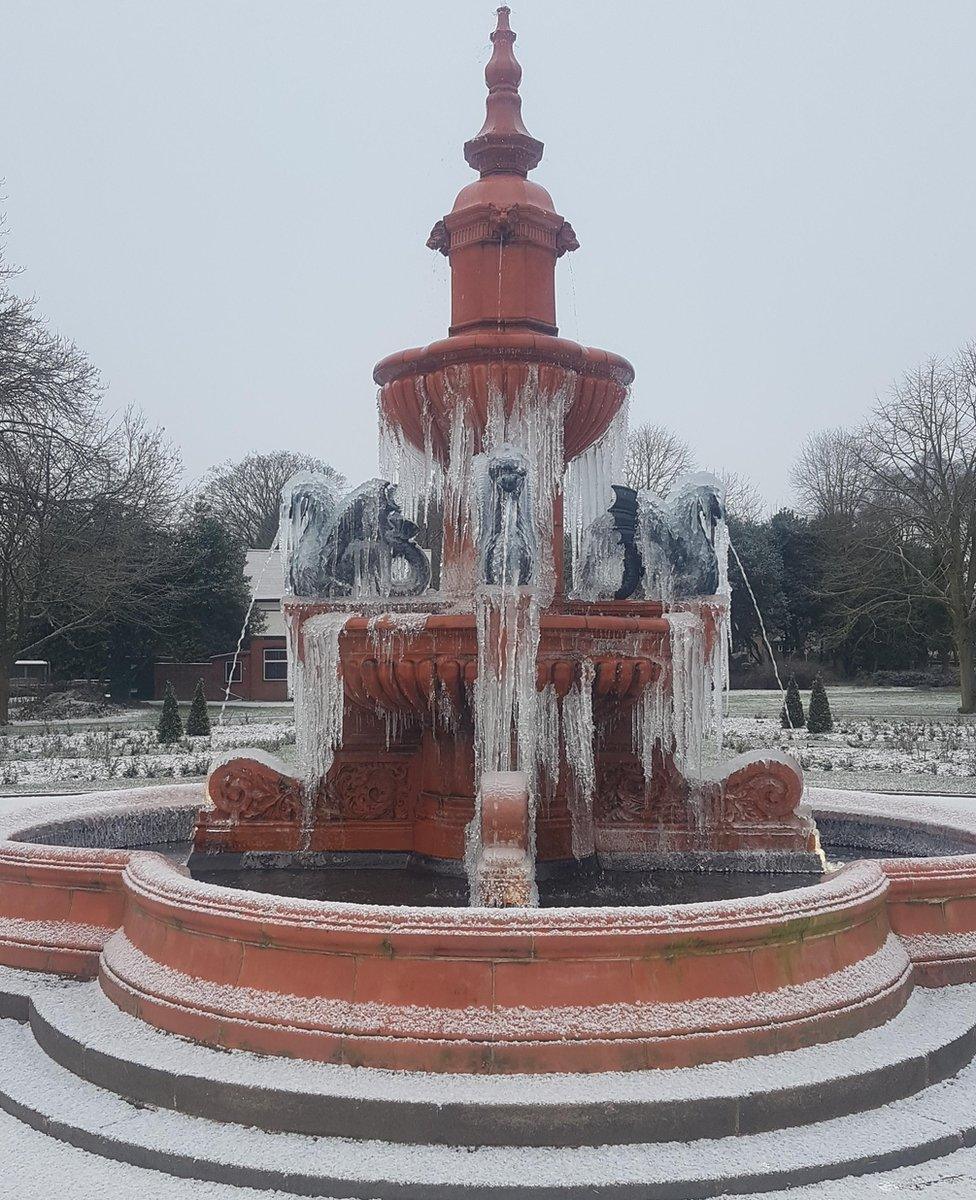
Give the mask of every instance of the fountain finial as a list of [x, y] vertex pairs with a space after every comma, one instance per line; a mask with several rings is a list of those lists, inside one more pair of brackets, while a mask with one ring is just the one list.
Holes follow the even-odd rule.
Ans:
[[513, 47], [516, 36], [509, 24], [509, 7], [503, 6], [497, 10], [497, 27], [491, 35], [493, 51], [484, 73], [488, 90], [486, 118], [481, 129], [464, 147], [465, 160], [483, 176], [499, 173], [525, 175], [540, 162], [544, 145], [528, 133], [521, 116], [521, 100], [518, 89], [522, 74], [520, 65], [515, 57]]

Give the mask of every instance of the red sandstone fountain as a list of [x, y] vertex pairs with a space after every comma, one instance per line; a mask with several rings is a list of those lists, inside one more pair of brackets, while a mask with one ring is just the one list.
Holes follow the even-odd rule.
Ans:
[[[825, 838], [841, 858], [869, 855], [775, 895], [767, 878], [745, 896], [693, 903], [533, 907], [535, 866], [589, 884], [584, 865], [594, 857], [638, 873], [643, 866], [819, 868], [813, 823], [797, 809], [802, 780], [788, 759], [718, 760], [728, 603], [721, 498], [712, 481], [687, 479], [666, 502], [611, 484], [630, 369], [622, 360], [557, 339], [551, 298], [554, 260], [576, 242], [544, 192], [524, 179], [542, 150], [521, 125], [508, 10], [500, 10], [489, 73], [489, 117], [467, 154], [481, 173], [432, 236], [453, 264], [455, 322], [446, 341], [387, 360], [377, 369], [389, 475], [341, 499], [318, 477], [291, 480], [283, 505], [300, 773], [255, 752], [214, 767], [204, 810], [196, 782], [40, 800], [37, 810], [0, 812], [0, 1040], [7, 1066], [0, 1080], [0, 1107], [44, 1133], [114, 1159], [193, 1178], [300, 1193], [390, 1198], [476, 1193], [491, 1200], [578, 1195], [700, 1197], [791, 1187], [930, 1159], [973, 1143], [976, 826], [971, 805], [933, 799], [820, 792], [814, 799]], [[174, 860], [195, 825], [199, 859], [212, 863], [422, 862], [433, 871], [468, 871], [473, 907], [353, 902], [214, 885]], [[440, 578], [433, 527], [444, 524]]]
[[[691, 479], [667, 504], [611, 486], [625, 432], [627, 391], [635, 373], [625, 358], [558, 337], [555, 315], [555, 263], [580, 243], [544, 188], [528, 179], [544, 149], [523, 124], [508, 8], [500, 8], [486, 75], [488, 94], [485, 124], [463, 149], [479, 178], [461, 189], [450, 212], [434, 225], [427, 244], [451, 262], [452, 320], [447, 339], [387, 356], [376, 368], [384, 462], [390, 475], [341, 500], [320, 480], [301, 478], [285, 490], [283, 523], [292, 594], [287, 600], [301, 772], [259, 755], [230, 757], [213, 768], [194, 840], [198, 855], [309, 864], [400, 856], [438, 871], [467, 869], [473, 904], [532, 904], [535, 873], [594, 859], [617, 866], [812, 871], [823, 869], [815, 826], [799, 807], [803, 781], [793, 761], [764, 755], [719, 764], [723, 675], [727, 668], [728, 597], [721, 490], [710, 480]], [[442, 529], [439, 588], [416, 538], [419, 522]]]

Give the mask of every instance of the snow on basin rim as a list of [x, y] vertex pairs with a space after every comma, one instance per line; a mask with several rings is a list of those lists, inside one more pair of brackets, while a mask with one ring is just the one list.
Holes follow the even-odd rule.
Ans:
[[[793, 919], [874, 899], [887, 886], [879, 863], [865, 859], [848, 865], [816, 884], [754, 897], [659, 906], [623, 906], [529, 909], [445, 908], [426, 906], [393, 906], [283, 897], [195, 881], [156, 853], [124, 850], [113, 853], [128, 857], [130, 882], [138, 890], [187, 904], [199, 910], [238, 916], [273, 916], [284, 924], [399, 932], [465, 928], [476, 932], [540, 933], [551, 931], [606, 932], [609, 922], [618, 932], [676, 933], [683, 929], [759, 925], [772, 919]], [[86, 794], [82, 796], [8, 797], [11, 806], [0, 818], [0, 836], [14, 840], [18, 851], [71, 852], [71, 845], [48, 846], [18, 840], [38, 826], [183, 809], [205, 801], [200, 781]], [[976, 835], [976, 809], [962, 809], [958, 797], [912, 797], [811, 789], [809, 799], [816, 810], [837, 815], [847, 811], [928, 824], [934, 822]]]

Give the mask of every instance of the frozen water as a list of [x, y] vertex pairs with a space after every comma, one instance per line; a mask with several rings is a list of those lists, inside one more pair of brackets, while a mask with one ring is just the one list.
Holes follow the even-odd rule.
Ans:
[[582, 562], [584, 555], [584, 538], [587, 530], [606, 513], [613, 500], [612, 484], [624, 480], [629, 404], [628, 396], [602, 436], [591, 446], [567, 465], [564, 480], [565, 499], [564, 503], [565, 521], [564, 528], [570, 544], [571, 560], [574, 565]]
[[563, 738], [568, 771], [569, 805], [571, 819], [572, 851], [575, 858], [582, 859], [594, 852], [593, 805], [596, 782], [594, 751], [593, 683], [595, 678], [595, 669], [591, 660], [583, 659], [580, 677], [563, 699], [562, 708]]
[[340, 503], [341, 493], [334, 479], [321, 473], [300, 471], [289, 479], [282, 488], [278, 542], [283, 552], [285, 590], [291, 595], [313, 595], [317, 590], [317, 582], [322, 576], [327, 553], [328, 539], [334, 525], [336, 512]]
[[350, 615], [344, 612], [326, 612], [313, 615], [300, 623], [294, 619], [289, 623], [293, 657], [297, 752], [305, 793], [302, 817], [302, 849], [307, 849], [311, 836], [316, 794], [320, 785], [327, 777], [342, 736], [344, 690], [340, 671], [339, 638]]

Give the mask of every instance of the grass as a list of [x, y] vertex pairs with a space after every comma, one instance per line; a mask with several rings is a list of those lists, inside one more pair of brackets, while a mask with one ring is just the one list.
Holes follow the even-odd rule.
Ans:
[[[976, 721], [976, 717], [959, 716], [958, 709], [960, 697], [955, 689], [874, 688], [842, 686], [826, 688], [832, 714], [835, 720], [878, 720]], [[743, 690], [730, 692], [729, 711], [731, 716], [762, 717], [778, 720], [783, 701], [778, 692], [767, 690]], [[809, 705], [810, 693], [801, 691], [805, 712]]]

